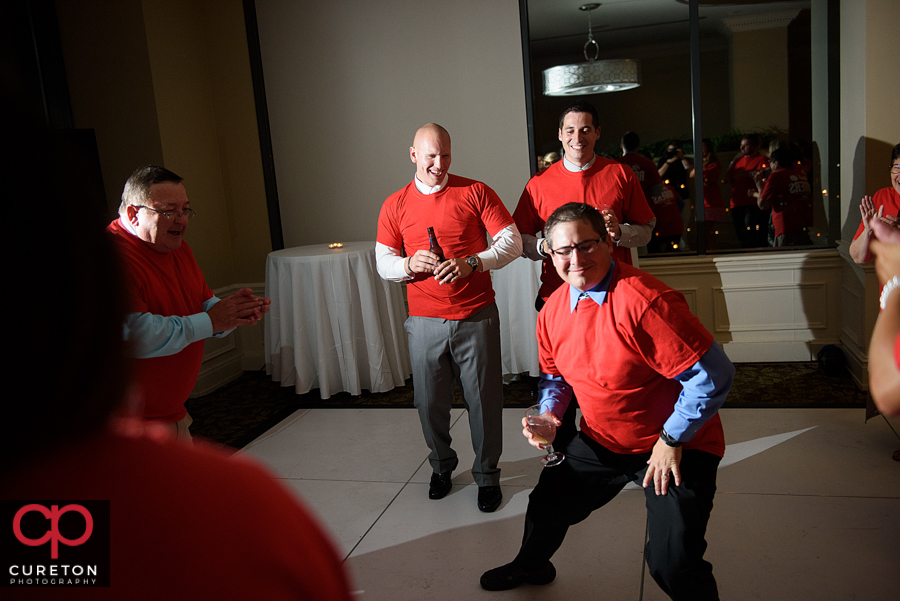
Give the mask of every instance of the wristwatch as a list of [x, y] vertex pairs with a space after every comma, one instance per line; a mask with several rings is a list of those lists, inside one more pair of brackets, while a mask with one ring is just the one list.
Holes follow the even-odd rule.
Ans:
[[673, 438], [662, 428], [660, 435], [660, 437], [667, 446], [674, 447], [679, 447], [683, 444]]
[[478, 260], [477, 256], [472, 255], [467, 257], [466, 260], [470, 267], [472, 267], [473, 272], [478, 270], [477, 269], [478, 265]]

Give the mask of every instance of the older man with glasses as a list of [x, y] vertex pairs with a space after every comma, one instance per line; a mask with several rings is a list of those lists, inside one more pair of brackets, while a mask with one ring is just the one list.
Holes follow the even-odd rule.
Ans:
[[[481, 586], [488, 590], [506, 590], [524, 583], [543, 585], [555, 580], [556, 570], [550, 559], [563, 542], [567, 529], [613, 499], [630, 481], [644, 486], [649, 532], [645, 555], [652, 577], [672, 599], [699, 601], [719, 599], [711, 565], [702, 558], [706, 549], [705, 533], [715, 494], [717, 468], [725, 448], [723, 430], [717, 413], [731, 388], [735, 367], [690, 310], [683, 295], [647, 274], [611, 256], [604, 219], [598, 210], [584, 203], [569, 203], [556, 210], [547, 220], [545, 230], [554, 266], [564, 283], [552, 294], [539, 315], [537, 329], [541, 373], [539, 400], [543, 413], [558, 425], [574, 392], [578, 397], [582, 413], [581, 429], [575, 437], [553, 447], [566, 455], [558, 466], [545, 468], [529, 499], [521, 548], [513, 562], [482, 574]], [[531, 445], [542, 448], [555, 439], [538, 440], [526, 429], [522, 431]], [[598, 545], [615, 545], [614, 541], [599, 541]]]
[[270, 299], [255, 296], [250, 288], [245, 288], [224, 299], [217, 298], [209, 287], [184, 238], [190, 221], [196, 214], [191, 207], [181, 177], [162, 167], [150, 165], [136, 169], [124, 186], [118, 218], [107, 227], [119, 252], [125, 275], [126, 300], [128, 307], [123, 334], [135, 361], [141, 415], [146, 422], [165, 424], [177, 438], [191, 439], [189, 427], [192, 420], [184, 405], [198, 377], [203, 354], [204, 338], [225, 336], [238, 326], [255, 324], [269, 309]]

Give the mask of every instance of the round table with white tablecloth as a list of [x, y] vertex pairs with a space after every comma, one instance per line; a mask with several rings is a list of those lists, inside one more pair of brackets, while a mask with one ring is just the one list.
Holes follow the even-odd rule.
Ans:
[[503, 374], [517, 374], [526, 372], [533, 376], [539, 376], [538, 350], [535, 330], [538, 313], [535, 309], [534, 302], [540, 287], [541, 262], [519, 257], [501, 269], [492, 272], [492, 282], [500, 318], [500, 328]]
[[384, 392], [403, 385], [411, 373], [407, 338], [404, 326], [406, 315], [402, 284], [383, 280], [376, 271], [374, 241], [344, 243], [342, 248], [331, 249], [327, 244], [303, 246], [273, 252], [268, 255], [266, 269], [266, 295], [273, 302], [265, 320], [265, 357], [267, 373], [284, 386], [293, 386], [299, 395], [317, 387], [323, 400], [341, 391], [357, 395], [363, 390]]

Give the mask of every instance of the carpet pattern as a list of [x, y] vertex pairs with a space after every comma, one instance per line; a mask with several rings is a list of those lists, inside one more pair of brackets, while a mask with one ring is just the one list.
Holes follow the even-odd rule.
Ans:
[[[188, 400], [187, 407], [194, 421], [191, 427], [192, 434], [235, 448], [241, 448], [300, 408], [407, 408], [413, 406], [413, 385], [410, 379], [406, 385], [385, 393], [372, 393], [365, 391], [358, 397], [343, 392], [328, 399], [320, 399], [318, 389], [298, 396], [292, 387], [281, 387], [262, 371], [246, 372], [237, 380], [208, 395]], [[752, 364], [737, 364], [734, 384], [725, 406], [731, 408], [865, 408], [868, 394], [860, 390], [847, 374], [828, 375], [815, 363], [756, 363]], [[504, 385], [504, 408], [525, 408], [535, 403], [535, 378], [524, 377]], [[457, 387], [455, 407], [464, 407]]]

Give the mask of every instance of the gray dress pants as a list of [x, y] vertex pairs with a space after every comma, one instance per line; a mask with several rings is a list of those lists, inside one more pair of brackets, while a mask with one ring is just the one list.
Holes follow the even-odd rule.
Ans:
[[430, 450], [429, 461], [435, 474], [455, 469], [458, 463], [457, 454], [451, 447], [450, 411], [453, 400], [454, 383], [459, 381], [468, 414], [475, 460], [472, 469], [473, 478], [478, 486], [500, 485], [500, 471], [497, 467], [502, 450], [502, 367], [499, 332], [499, 317], [496, 305], [492, 303], [470, 317], [458, 320], [411, 316], [406, 321], [413, 375], [414, 397], [426, 442]]

